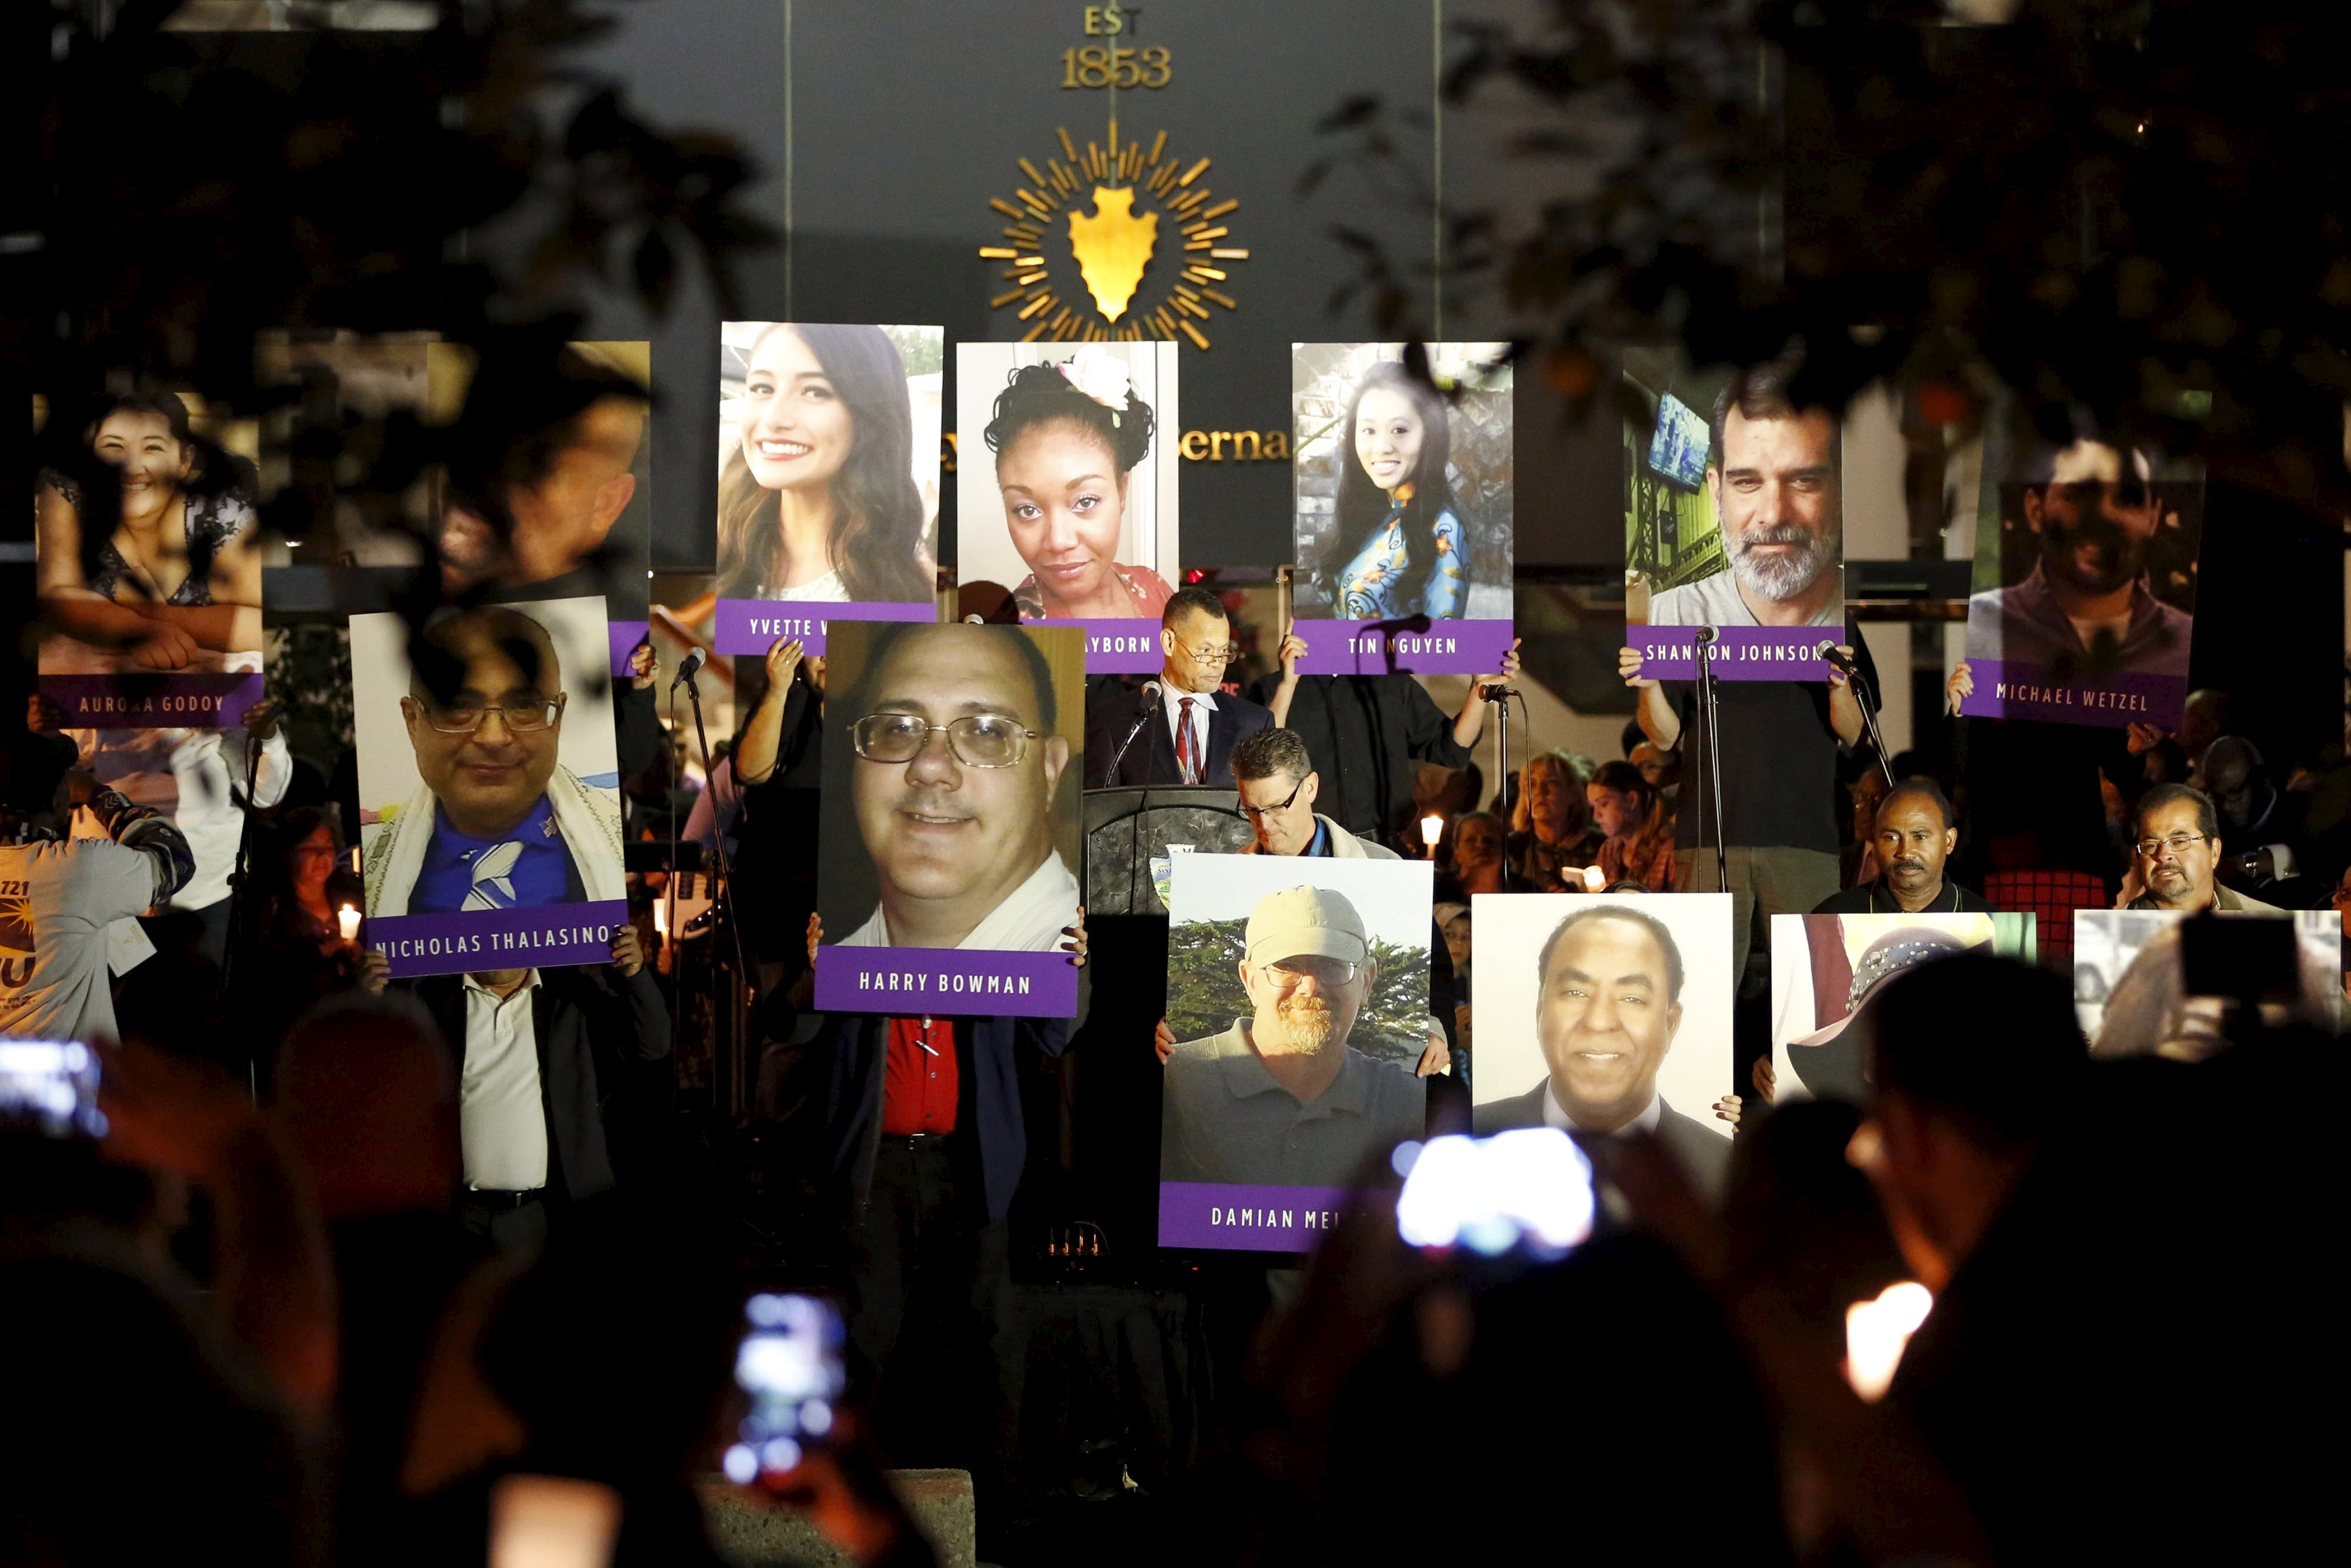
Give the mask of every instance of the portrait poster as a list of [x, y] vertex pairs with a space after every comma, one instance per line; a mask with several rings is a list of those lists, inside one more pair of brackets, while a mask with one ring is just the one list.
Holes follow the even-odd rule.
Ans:
[[956, 345], [957, 576], [962, 588], [992, 583], [1009, 589], [1023, 624], [1082, 627], [1090, 673], [1156, 672], [1164, 662], [1158, 620], [1179, 583], [1177, 344], [1147, 340], [1087, 343], [963, 343]]
[[587, 597], [439, 611], [417, 629], [395, 613], [350, 617], [353, 726], [357, 760], [366, 946], [384, 951], [396, 976], [609, 961], [611, 933], [628, 919], [606, 618], [602, 599]]
[[[2182, 912], [2173, 910], [2084, 909], [2075, 911], [2073, 985], [2077, 1020], [2095, 1056], [2158, 1053], [2202, 1056], [2225, 1037], [2220, 998], [2187, 996], [2179, 947]], [[2315, 1017], [2340, 1010], [2343, 930], [2340, 917], [2332, 909], [2286, 911], [2283, 917], [2240, 916], [2231, 920], [2265, 919], [2293, 924], [2301, 1004]]]
[[762, 654], [779, 639], [798, 639], [808, 654], [825, 654], [831, 621], [929, 621], [936, 618], [944, 330], [941, 327], [758, 321], [721, 323], [716, 545], [718, 591], [716, 652], [729, 655]]
[[39, 694], [56, 704], [63, 729], [179, 731], [235, 727], [263, 696], [262, 558], [258, 532], [257, 426], [209, 405], [195, 392], [157, 388], [36, 400], [35, 553], [40, 614], [37, 664]]
[[817, 906], [823, 930], [815, 970], [816, 1007], [838, 1012], [1072, 1017], [1080, 975], [1062, 945], [1079, 916], [1084, 654], [1076, 628], [841, 621], [834, 625], [826, 670]]
[[1827, 680], [1829, 666], [1817, 656], [1820, 643], [1844, 640], [1840, 415], [1828, 410], [1794, 410], [1782, 395], [1751, 376], [1741, 397], [1729, 370], [1692, 371], [1670, 350], [1630, 349], [1624, 354], [1623, 441], [1625, 532], [1626, 644], [1642, 652], [1644, 676], [1669, 680], [1696, 679], [1700, 628], [1712, 628], [1712, 667], [1719, 679]]
[[[1478, 673], [1498, 670], [1512, 641], [1514, 535], [1514, 370], [1508, 343], [1292, 344], [1294, 616], [1309, 650], [1298, 667], [1307, 674]], [[1426, 373], [1414, 364], [1412, 349], [1426, 350]]]
[[1471, 900], [1477, 953], [1471, 985], [1477, 1039], [1473, 1126], [1479, 1135], [1552, 1124], [1596, 1137], [1635, 1126], [1650, 1129], [1701, 1190], [1718, 1197], [1726, 1184], [1732, 1127], [1710, 1108], [1734, 1087], [1732, 898], [1722, 892], [1609, 897], [1478, 894]]
[[265, 477], [282, 486], [297, 470], [299, 453], [350, 444], [353, 425], [413, 419], [425, 429], [416, 452], [429, 461], [421, 478], [384, 461], [339, 496], [322, 534], [287, 543], [282, 566], [319, 566], [319, 546], [354, 566], [400, 569], [432, 564], [444, 597], [506, 602], [602, 597], [608, 609], [608, 671], [622, 676], [648, 624], [653, 510], [650, 344], [643, 340], [577, 341], [487, 353], [425, 332], [371, 335], [324, 330], [269, 330], [256, 343], [256, 374], [265, 386], [300, 390], [264, 421]]
[[2062, 448], [2034, 438], [2018, 439], [1999, 421], [1988, 421], [1966, 639], [1969, 681], [1959, 707], [1963, 715], [2017, 718], [2116, 728], [2142, 722], [2168, 731], [2179, 725], [2188, 693], [2204, 505], [2202, 465], [2155, 452], [2085, 439]]
[[1311, 1250], [1344, 1210], [1346, 1192], [1370, 1159], [1425, 1131], [1426, 1096], [1416, 1066], [1430, 1037], [1429, 952], [1433, 868], [1427, 863], [1197, 853], [1172, 857], [1166, 1019], [1177, 1043], [1163, 1070], [1158, 1236], [1161, 1247], [1294, 1252]]
[[1914, 967], [1960, 952], [1984, 952], [2032, 963], [2037, 958], [2037, 917], [2028, 913], [1896, 914], [1774, 914], [1771, 926], [1772, 1033], [1775, 1098], [1836, 1098], [1857, 1104], [1866, 1101], [1865, 1064], [1861, 1042], [1846, 1025], [1859, 1007], [1878, 986]]

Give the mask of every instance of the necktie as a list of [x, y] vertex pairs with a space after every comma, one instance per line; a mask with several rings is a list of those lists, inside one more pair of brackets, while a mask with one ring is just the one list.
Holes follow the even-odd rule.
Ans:
[[1200, 782], [1202, 768], [1192, 721], [1195, 700], [1189, 696], [1180, 699], [1178, 755], [1179, 768], [1186, 784], [1196, 784]]
[[464, 911], [511, 909], [516, 905], [516, 894], [511, 877], [523, 847], [519, 841], [508, 840], [474, 854], [469, 867], [470, 886], [461, 907]]

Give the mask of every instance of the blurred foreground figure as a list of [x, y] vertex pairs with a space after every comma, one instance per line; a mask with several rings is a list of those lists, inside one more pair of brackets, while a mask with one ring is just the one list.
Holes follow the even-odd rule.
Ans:
[[[1891, 983], [1864, 1022], [1876, 1094], [1851, 1152], [1876, 1187], [1912, 1272], [1938, 1298], [1903, 1357], [1890, 1396], [1957, 1481], [2004, 1563], [2283, 1561], [2319, 1521], [2322, 1459], [2303, 1436], [2338, 1404], [2343, 1380], [2322, 1351], [2333, 1316], [2320, 1292], [2263, 1286], [2319, 1235], [2338, 1175], [2303, 1139], [2275, 1137], [2278, 1106], [2315, 1103], [2332, 1079], [2333, 1043], [2297, 1031], [2259, 1032], [2207, 1062], [2089, 1062], [2063, 982], [2007, 961], [1968, 955], [1923, 968]], [[2191, 1455], [2195, 1480], [2185, 1485], [2179, 1467]]]

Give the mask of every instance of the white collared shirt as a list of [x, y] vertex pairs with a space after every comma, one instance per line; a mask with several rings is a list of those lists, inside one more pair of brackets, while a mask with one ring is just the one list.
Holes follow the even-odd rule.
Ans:
[[1559, 1102], [1554, 1085], [1547, 1078], [1542, 1107], [1546, 1126], [1573, 1132], [1585, 1131], [1588, 1136], [1625, 1137], [1635, 1133], [1654, 1135], [1661, 1118], [1663, 1103], [1654, 1093], [1647, 1105], [1635, 1118], [1611, 1133], [1601, 1135], [1592, 1135], [1576, 1126]]
[[534, 1024], [533, 996], [542, 979], [535, 968], [511, 996], [502, 999], [468, 974], [462, 980], [465, 1004], [465, 1043], [461, 1084], [460, 1128], [464, 1179], [469, 1188], [506, 1191], [533, 1190], [548, 1184], [549, 1142]]
[[1209, 742], [1209, 715], [1217, 705], [1213, 692], [1191, 692], [1179, 691], [1171, 683], [1163, 683], [1162, 694], [1174, 755], [1180, 759], [1183, 753], [1181, 726], [1185, 711], [1181, 703], [1188, 698], [1193, 703], [1190, 715], [1197, 757], [1204, 774], [1201, 784], [1215, 783], [1205, 777]]
[[[1049, 852], [1038, 867], [977, 925], [956, 947], [962, 950], [1052, 951], [1061, 947], [1063, 929], [1076, 925], [1080, 891], [1075, 878], [1056, 853]], [[871, 917], [838, 945], [845, 947], [877, 947], [900, 945], [890, 936], [884, 908], [878, 906]]]

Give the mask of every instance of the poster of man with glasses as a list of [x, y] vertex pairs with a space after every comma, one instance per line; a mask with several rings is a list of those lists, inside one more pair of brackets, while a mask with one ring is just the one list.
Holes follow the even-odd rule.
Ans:
[[1424, 1131], [1426, 1095], [1413, 1064], [1427, 1042], [1431, 868], [1428, 863], [1198, 853], [1175, 857], [1170, 902], [1167, 1026], [1176, 1042], [1164, 1065], [1159, 1240], [1162, 1246], [1302, 1252], [1318, 1243], [1368, 1161]]
[[1064, 948], [1077, 921], [1084, 646], [1076, 628], [839, 622], [830, 632], [816, 999], [820, 1010], [1070, 1016], [1076, 1006], [1077, 971]]
[[360, 614], [350, 618], [367, 945], [385, 952], [394, 976], [610, 961], [611, 930], [627, 919], [605, 604], [601, 596], [442, 611], [414, 629], [398, 614]]

